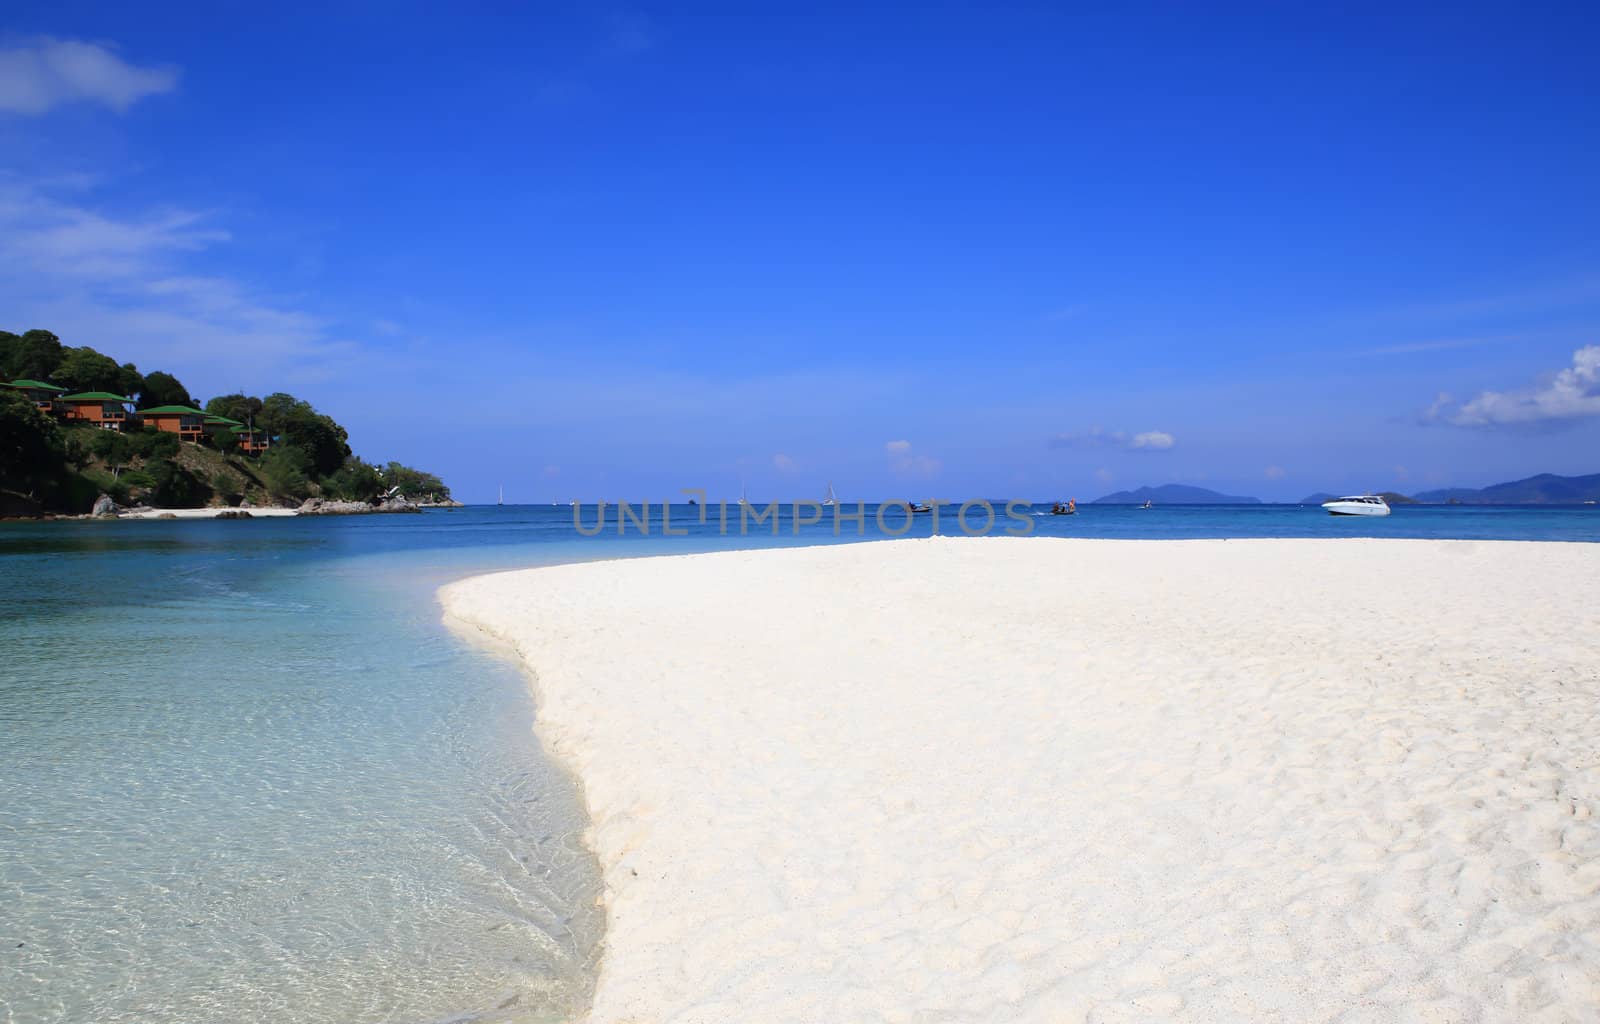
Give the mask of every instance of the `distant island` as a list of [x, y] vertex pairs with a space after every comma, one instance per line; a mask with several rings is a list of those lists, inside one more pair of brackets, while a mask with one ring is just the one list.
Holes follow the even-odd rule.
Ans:
[[[1389, 505], [1404, 504], [1418, 504], [1417, 499], [1397, 492], [1386, 491], [1378, 493]], [[1301, 499], [1301, 504], [1313, 504], [1317, 505], [1346, 496], [1319, 492]]]
[[[1500, 504], [1511, 505], [1580, 504], [1584, 502], [1600, 500], [1600, 474], [1567, 477], [1545, 473], [1519, 480], [1496, 484], [1481, 488], [1449, 488], [1424, 491], [1411, 496], [1390, 492], [1382, 494], [1390, 504], [1460, 504], [1467, 505]], [[1303, 504], [1318, 504], [1338, 496], [1319, 492], [1302, 499]]]
[[1226, 495], [1206, 488], [1177, 484], [1168, 484], [1155, 487], [1141, 487], [1135, 490], [1117, 491], [1094, 500], [1091, 504], [1141, 504], [1147, 500], [1157, 504], [1261, 504], [1260, 499], [1254, 497]]
[[87, 346], [68, 347], [49, 331], [31, 330], [22, 334], [0, 331], [0, 517], [114, 512], [117, 507], [143, 503], [166, 509], [307, 505], [319, 511], [357, 511], [384, 498], [415, 503], [451, 503], [449, 489], [438, 477], [392, 461], [379, 467], [353, 455], [345, 428], [307, 402], [281, 391], [262, 398], [238, 393], [214, 397], [201, 406], [176, 377], [160, 370], [145, 374]]

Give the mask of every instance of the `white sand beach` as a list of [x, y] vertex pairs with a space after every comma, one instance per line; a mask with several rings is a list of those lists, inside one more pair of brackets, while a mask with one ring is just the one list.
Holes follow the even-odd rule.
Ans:
[[591, 1022], [707, 1022], [1440, 1021], [1598, 1021], [1600, 1010], [1600, 545], [1366, 540], [1092, 541], [999, 538], [921, 540], [593, 563], [476, 577], [441, 592], [450, 617], [514, 644], [535, 676], [541, 737], [582, 779], [604, 881], [609, 926]]
[[207, 507], [201, 508], [167, 509], [147, 509], [135, 511], [123, 511], [116, 517], [120, 519], [211, 519], [218, 518], [227, 513], [247, 512], [251, 518], [290, 517], [298, 515], [298, 510], [294, 508], [264, 507], [253, 507], [242, 509], [227, 507]]

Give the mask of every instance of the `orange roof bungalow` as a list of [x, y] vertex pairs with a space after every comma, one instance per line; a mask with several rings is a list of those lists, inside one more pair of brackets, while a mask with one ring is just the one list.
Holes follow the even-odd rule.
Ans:
[[84, 392], [65, 396], [55, 400], [56, 411], [67, 421], [90, 422], [103, 429], [122, 431], [128, 423], [129, 415], [126, 407], [133, 404], [133, 399], [105, 392]]
[[64, 393], [67, 389], [44, 382], [27, 379], [17, 379], [4, 386], [23, 392], [37, 407], [46, 412], [53, 412], [55, 398]]
[[140, 410], [137, 414], [147, 427], [153, 427], [158, 430], [177, 434], [181, 441], [200, 442], [205, 435], [206, 420], [210, 418], [206, 413], [188, 406], [169, 405]]

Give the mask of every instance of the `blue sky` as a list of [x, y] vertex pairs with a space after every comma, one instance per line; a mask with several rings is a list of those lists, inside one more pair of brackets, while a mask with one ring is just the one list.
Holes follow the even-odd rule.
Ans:
[[1090, 496], [1125, 487], [1178, 481], [1290, 501], [1317, 490], [1479, 485], [1539, 472], [1600, 472], [1600, 12], [1595, 6], [1123, 6], [1115, 13], [1055, 6], [705, 7], [339, 4], [280, 11], [235, 4], [9, 4], [0, 34], [0, 327], [39, 328], [181, 378], [197, 395], [290, 390], [341, 419], [360, 454], [433, 468], [469, 499], [659, 498], [688, 485], [758, 498], [815, 496], [831, 479], [842, 497]]

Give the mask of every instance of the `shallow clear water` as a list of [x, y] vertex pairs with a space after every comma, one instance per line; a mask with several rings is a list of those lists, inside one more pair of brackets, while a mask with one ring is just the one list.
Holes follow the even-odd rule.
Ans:
[[[452, 635], [442, 626], [434, 592], [443, 581], [484, 570], [596, 558], [835, 541], [830, 524], [725, 537], [676, 508], [674, 526], [690, 523], [690, 537], [576, 534], [568, 508], [492, 507], [404, 516], [216, 522], [0, 523], [0, 1020], [24, 1022], [269, 1020], [341, 1023], [562, 1019], [587, 999], [603, 925], [595, 866], [578, 841], [584, 821], [574, 785], [543, 756], [531, 734], [533, 704], [517, 667]], [[1127, 508], [1088, 506], [1076, 517], [1029, 517], [1040, 535], [1119, 537], [1378, 536], [1600, 541], [1600, 511], [1593, 509], [1400, 508], [1387, 520], [1337, 519], [1296, 506]], [[940, 532], [958, 532], [951, 508]], [[909, 535], [930, 532], [922, 516]]]

